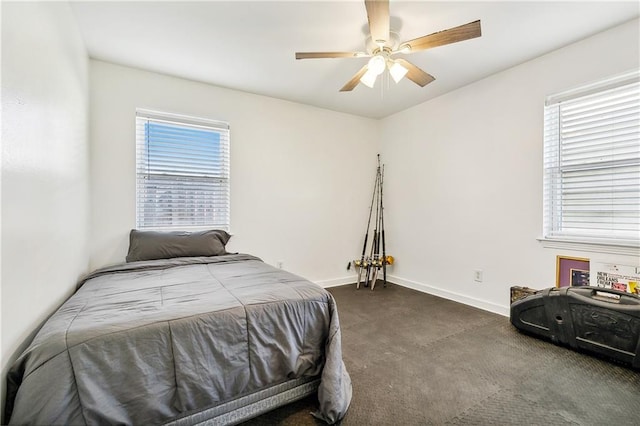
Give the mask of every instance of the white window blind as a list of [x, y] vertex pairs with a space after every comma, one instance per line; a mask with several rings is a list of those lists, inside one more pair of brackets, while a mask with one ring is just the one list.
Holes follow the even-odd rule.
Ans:
[[230, 192], [229, 177], [230, 169], [229, 146], [229, 126], [225, 123], [170, 114], [139, 110], [136, 113], [136, 162], [137, 168], [136, 205], [136, 220], [138, 228], [175, 229], [210, 227], [229, 231], [230, 222]]
[[640, 243], [640, 87], [638, 70], [608, 80], [549, 97], [545, 106], [544, 153], [544, 239], [638, 247]]

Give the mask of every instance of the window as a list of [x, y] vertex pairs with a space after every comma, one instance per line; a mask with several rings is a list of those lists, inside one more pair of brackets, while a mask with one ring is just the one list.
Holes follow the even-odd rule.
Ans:
[[136, 203], [136, 216], [137, 228], [173, 229], [200, 228], [204, 227], [229, 230], [230, 222], [229, 157], [229, 128], [227, 124], [208, 120], [169, 114], [138, 110], [136, 114], [136, 164], [137, 170]]
[[548, 97], [545, 105], [544, 158], [544, 239], [610, 245], [638, 247], [640, 242], [640, 87], [638, 70], [608, 80]]

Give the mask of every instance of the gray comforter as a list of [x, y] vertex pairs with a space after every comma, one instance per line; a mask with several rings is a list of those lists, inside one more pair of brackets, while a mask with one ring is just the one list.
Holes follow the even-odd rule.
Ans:
[[11, 423], [49, 424], [159, 424], [295, 378], [320, 375], [318, 416], [332, 424], [344, 416], [351, 400], [351, 381], [342, 361], [340, 329], [335, 303], [331, 295], [319, 286], [287, 272], [271, 267], [254, 256], [238, 254], [213, 257], [183, 258], [128, 263], [99, 270], [86, 277], [78, 291], [48, 320], [10, 370], [7, 383], [7, 411]]

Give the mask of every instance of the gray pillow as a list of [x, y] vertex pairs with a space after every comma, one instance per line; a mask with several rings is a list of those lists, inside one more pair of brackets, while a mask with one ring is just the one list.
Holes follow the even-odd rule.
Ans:
[[130, 243], [126, 261], [131, 262], [145, 260], [162, 259], [178, 257], [203, 256], [214, 256], [227, 254], [225, 247], [231, 236], [223, 230], [210, 230], [194, 232], [174, 231], [141, 231], [133, 229], [130, 233]]

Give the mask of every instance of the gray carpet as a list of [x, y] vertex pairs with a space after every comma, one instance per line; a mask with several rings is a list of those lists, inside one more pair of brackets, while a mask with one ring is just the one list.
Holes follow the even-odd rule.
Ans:
[[[337, 287], [329, 289], [337, 301], [342, 330], [343, 358], [353, 382], [353, 401], [341, 425], [422, 425], [426, 424], [573, 425], [640, 425], [640, 372], [612, 362], [577, 352], [519, 333], [505, 317], [398, 286], [390, 284], [385, 288], [355, 290], [355, 285]], [[310, 397], [248, 421], [244, 425], [320, 425], [309, 413], [317, 407], [315, 397]]]

